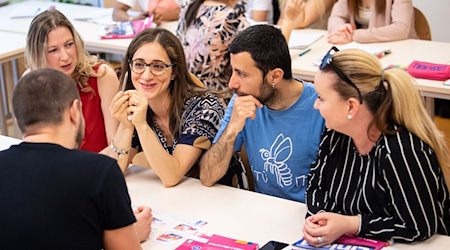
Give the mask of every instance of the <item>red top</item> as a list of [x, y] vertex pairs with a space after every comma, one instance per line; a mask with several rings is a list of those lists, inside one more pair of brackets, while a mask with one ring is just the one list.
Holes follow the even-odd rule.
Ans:
[[[85, 135], [81, 144], [80, 149], [88, 151], [97, 152], [101, 151], [108, 145], [107, 140], [104, 121], [103, 115], [101, 107], [101, 101], [98, 89], [97, 81], [97, 77], [89, 77], [88, 82], [94, 92], [82, 92], [80, 87], [77, 83], [77, 87], [80, 94], [82, 106], [82, 110], [85, 121]], [[99, 68], [100, 64], [93, 66], [94, 72]]]

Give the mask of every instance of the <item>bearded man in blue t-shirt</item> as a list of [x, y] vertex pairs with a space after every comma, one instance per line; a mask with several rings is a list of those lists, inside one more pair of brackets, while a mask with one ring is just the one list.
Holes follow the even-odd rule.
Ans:
[[292, 79], [291, 60], [287, 43], [280, 30], [268, 25], [254, 25], [239, 33], [230, 46], [231, 62], [233, 73], [229, 81], [229, 87], [235, 94], [230, 102], [220, 128], [214, 140], [214, 144], [203, 156], [200, 163], [200, 179], [204, 185], [211, 186], [226, 174], [233, 154], [245, 146], [255, 185], [255, 191], [266, 194], [297, 201], [304, 202], [307, 183], [307, 176], [311, 164], [315, 161], [321, 135], [324, 130], [324, 122], [319, 112], [313, 108], [317, 96], [313, 84]]

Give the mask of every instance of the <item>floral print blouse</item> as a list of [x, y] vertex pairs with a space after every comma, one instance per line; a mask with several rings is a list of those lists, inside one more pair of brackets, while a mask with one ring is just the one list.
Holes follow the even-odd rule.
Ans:
[[197, 12], [197, 15], [189, 27], [186, 27], [185, 15], [189, 5], [195, 0], [189, 0], [181, 9], [179, 23], [177, 29], [177, 35], [183, 45], [189, 71], [194, 74], [211, 90], [218, 91], [227, 90], [228, 82], [232, 72], [230, 62], [230, 54], [228, 48], [231, 43], [238, 33], [247, 27], [248, 23], [245, 16], [244, 1], [238, 1], [234, 7], [230, 7], [224, 4], [216, 5], [208, 5], [202, 4]]

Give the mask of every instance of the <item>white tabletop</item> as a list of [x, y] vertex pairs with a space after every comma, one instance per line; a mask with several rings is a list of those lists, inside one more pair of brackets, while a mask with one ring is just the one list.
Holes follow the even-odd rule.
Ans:
[[[288, 243], [293, 243], [301, 237], [306, 211], [305, 204], [221, 185], [216, 185], [212, 187], [204, 187], [199, 180], [185, 177], [178, 186], [170, 188], [164, 188], [158, 177], [149, 169], [142, 172], [136, 171], [125, 176], [133, 206], [143, 205], [150, 206], [153, 210], [186, 218], [206, 220], [208, 224], [202, 229], [207, 232], [219, 234], [228, 237], [255, 242], [263, 246], [269, 239]], [[423, 242], [411, 244], [395, 244], [387, 249], [446, 249], [450, 244], [450, 236], [435, 235], [430, 239]], [[12, 145], [20, 143], [21, 140], [0, 135], [0, 151], [8, 148]], [[156, 243], [150, 240], [142, 244], [144, 249], [165, 249]]]
[[11, 145], [15, 145], [20, 143], [21, 141], [21, 140], [14, 138], [6, 136], [0, 135], [0, 151], [8, 149]]
[[112, 22], [112, 8], [103, 8], [74, 4], [70, 4], [48, 1], [25, 1], [20, 3], [10, 4], [0, 8], [0, 30], [25, 34], [28, 32], [29, 26], [33, 18], [32, 15], [26, 15], [30, 17], [14, 18], [15, 14], [26, 13], [40, 10], [40, 11], [54, 7], [65, 15], [70, 21], [81, 20], [90, 21], [106, 17], [110, 17]]
[[[210, 233], [214, 233], [229, 237], [255, 242], [263, 244], [269, 240], [275, 240], [283, 242], [293, 242], [300, 237], [303, 224], [303, 217], [306, 212], [306, 206], [301, 203], [219, 185], [210, 188], [203, 186], [197, 179], [185, 178], [178, 186], [171, 188], [164, 188], [158, 177], [150, 170], [139, 174], [126, 177], [129, 192], [134, 205], [147, 205], [158, 211], [162, 211], [182, 217], [202, 219], [209, 222], [203, 229]], [[153, 249], [155, 243], [149, 241], [143, 244], [144, 249]]]
[[[303, 203], [282, 199], [257, 193], [219, 185], [211, 187], [205, 187], [197, 179], [186, 178], [177, 186], [170, 188], [164, 188], [157, 176], [150, 169], [140, 173], [127, 176], [126, 180], [133, 205], [147, 205], [158, 211], [164, 211], [182, 217], [204, 219], [209, 223], [204, 227], [205, 231], [243, 240], [255, 242], [261, 246], [270, 240], [274, 240], [289, 243], [293, 243], [301, 237], [306, 207]], [[413, 244], [395, 244], [389, 249], [445, 249], [450, 243], [450, 237], [437, 235], [426, 241]], [[158, 249], [158, 245], [151, 241], [147, 241], [142, 245], [144, 249]]]
[[[22, 8], [33, 9], [47, 9], [53, 6], [64, 14], [72, 23], [84, 41], [86, 47], [89, 51], [111, 53], [121, 55], [125, 54], [131, 39], [100, 39], [101, 32], [105, 24], [110, 24], [114, 23], [112, 19], [112, 8], [104, 8], [82, 5], [43, 1], [26, 1], [20, 3], [8, 5], [0, 8], [0, 31], [23, 34], [27, 34], [32, 17], [26, 18], [12, 18], [10, 13]], [[163, 22], [160, 27], [167, 29], [174, 33], [178, 22], [174, 22]]]
[[[450, 43], [411, 39], [399, 41], [382, 43], [375, 43], [371, 45], [385, 47], [391, 49], [392, 53], [381, 58], [380, 61], [384, 68], [392, 64], [403, 65], [408, 65], [415, 60], [425, 61], [435, 63], [450, 64]], [[310, 47], [311, 51], [302, 56], [298, 56], [300, 50], [292, 51], [292, 69], [294, 75], [302, 79], [309, 80], [313, 80], [318, 68], [315, 63], [322, 58], [325, 53], [333, 46], [326, 41], [326, 36], [324, 36]], [[443, 81], [435, 81], [420, 79], [416, 79], [417, 87], [421, 91], [423, 96], [446, 99], [450, 99], [450, 86], [443, 85]]]
[[23, 55], [26, 41], [26, 35], [24, 34], [14, 33], [2, 31], [0, 31], [0, 62], [5, 62]]

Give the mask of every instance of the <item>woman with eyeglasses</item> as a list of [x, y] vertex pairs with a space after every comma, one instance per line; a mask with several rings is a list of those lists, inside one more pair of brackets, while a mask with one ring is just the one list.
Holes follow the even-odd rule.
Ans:
[[345, 44], [353, 41], [363, 43], [393, 41], [417, 37], [414, 25], [414, 8], [411, 0], [339, 0], [334, 5], [330, 16], [328, 20], [328, 42], [335, 44]]
[[120, 92], [114, 97], [111, 112], [120, 123], [118, 130], [110, 148], [110, 153], [118, 159], [119, 166], [125, 171], [130, 161], [137, 157], [136, 153], [143, 151], [140, 155], [160, 178], [164, 186], [169, 187], [176, 185], [186, 175], [193, 177], [198, 177], [198, 169], [197, 162], [204, 151], [210, 147], [224, 114], [224, 107], [217, 96], [209, 92], [206, 88], [198, 87], [188, 72], [184, 52], [179, 40], [170, 32], [163, 29], [156, 28], [142, 31], [134, 38], [129, 46], [122, 65], [121, 82], [125, 83], [125, 92]]
[[334, 46], [325, 56], [315, 79], [315, 85], [318, 96], [315, 105], [325, 120], [328, 130], [322, 137], [317, 160], [312, 166], [308, 176], [307, 201], [308, 212], [304, 227], [304, 238], [312, 245], [317, 247], [332, 243], [341, 236], [347, 234], [386, 241], [409, 242], [425, 240], [435, 234], [449, 235], [450, 231], [450, 164], [449, 153], [443, 136], [425, 110], [420, 96], [410, 76], [404, 71], [397, 69], [383, 70], [378, 60], [366, 52], [354, 49], [338, 51]]
[[78, 33], [68, 19], [62, 13], [57, 10], [47, 10], [36, 16], [31, 22], [27, 36], [26, 42], [25, 55], [26, 65], [28, 69], [26, 73], [31, 70], [46, 68], [51, 68], [62, 72], [75, 80], [81, 98], [83, 115], [85, 120], [85, 131], [83, 140], [79, 149], [96, 152], [100, 152], [108, 146], [116, 132], [118, 123], [110, 114], [109, 109], [112, 100], [118, 89], [119, 82], [116, 74], [113, 68], [104, 61], [99, 59], [95, 56], [89, 55], [84, 46], [84, 43]]

